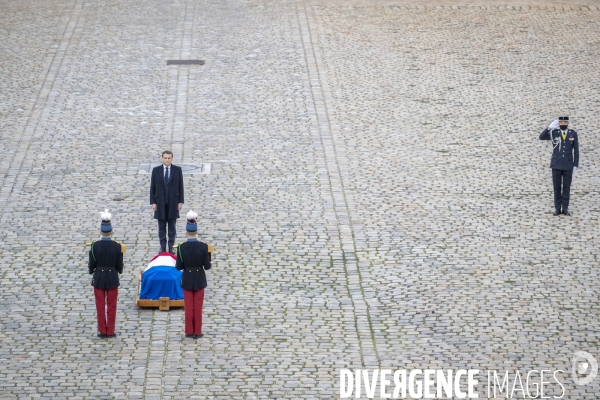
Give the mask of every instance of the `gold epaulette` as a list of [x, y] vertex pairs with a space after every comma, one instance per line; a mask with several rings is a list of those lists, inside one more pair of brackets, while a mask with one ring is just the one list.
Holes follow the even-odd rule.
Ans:
[[116, 241], [113, 241], [117, 243], [121, 246], [121, 251], [122, 253], [126, 253], [126, 245]]

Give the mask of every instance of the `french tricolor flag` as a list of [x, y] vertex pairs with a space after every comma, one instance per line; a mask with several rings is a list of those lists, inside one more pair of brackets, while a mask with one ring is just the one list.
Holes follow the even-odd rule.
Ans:
[[172, 300], [179, 300], [183, 299], [183, 291], [180, 284], [182, 272], [176, 269], [176, 257], [168, 252], [161, 252], [153, 258], [143, 272], [142, 277], [139, 298], [157, 300], [161, 297], [167, 297]]
[[168, 252], [162, 252], [158, 254], [153, 258], [152, 258], [148, 266], [143, 270], [146, 271], [152, 267], [159, 266], [168, 266], [175, 267], [176, 263], [176, 257]]

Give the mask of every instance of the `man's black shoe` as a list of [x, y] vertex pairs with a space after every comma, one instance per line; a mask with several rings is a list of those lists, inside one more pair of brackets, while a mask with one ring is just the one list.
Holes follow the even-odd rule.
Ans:
[[117, 336], [117, 335], [113, 333], [112, 335], [105, 335], [106, 338], [113, 338]]
[[562, 214], [561, 211], [558, 210], [554, 210], [556, 211], [552, 214], [555, 216], [559, 216], [558, 215]]
[[563, 211], [563, 214], [566, 216], [571, 216], [570, 212], [568, 210], [564, 210], [566, 211]]
[[199, 335], [195, 335], [194, 338], [195, 339], [201, 338], [205, 335], [201, 334]]
[[159, 253], [166, 252], [166, 250], [162, 248], [159, 250]]
[[185, 338], [194, 338], [196, 337], [192, 334], [185, 334]]
[[104, 334], [99, 332], [98, 334], [97, 332], [97, 337], [102, 338], [107, 338], [107, 335]]

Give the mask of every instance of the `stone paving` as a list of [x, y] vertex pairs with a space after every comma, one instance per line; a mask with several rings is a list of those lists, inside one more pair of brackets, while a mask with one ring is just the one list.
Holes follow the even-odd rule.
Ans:
[[[600, 4], [594, 1], [415, 2], [398, 1], [116, 0], [4, 0], [0, 5], [0, 182], [0, 399], [338, 399], [340, 368], [528, 370], [561, 369], [567, 399], [597, 399], [600, 378], [585, 386], [576, 386], [570, 376], [572, 353], [583, 349], [600, 360], [600, 313], [598, 259], [600, 252], [600, 176], [598, 132], [600, 48]], [[157, 230], [148, 204], [149, 176], [139, 172], [143, 164], [158, 163], [162, 149], [174, 150], [176, 163], [211, 163], [211, 174], [185, 176], [186, 206], [200, 212], [201, 239], [215, 245], [214, 267], [210, 272], [204, 312], [205, 339], [183, 340], [183, 312], [135, 309], [138, 270], [158, 251]], [[119, 294], [116, 339], [102, 340], [95, 337], [95, 311], [84, 243], [97, 236], [99, 210], [110, 208], [117, 238], [128, 246]], [[568, 113], [581, 141], [581, 166], [573, 181], [571, 217], [553, 217], [549, 145], [537, 139], [541, 129], [560, 113]], [[205, 59], [205, 66], [166, 66], [166, 59]], [[184, 221], [179, 220], [179, 240], [183, 240]]]

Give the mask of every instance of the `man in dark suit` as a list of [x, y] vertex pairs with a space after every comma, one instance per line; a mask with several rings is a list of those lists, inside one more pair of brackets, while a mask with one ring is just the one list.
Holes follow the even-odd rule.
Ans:
[[186, 233], [187, 241], [179, 245], [177, 252], [176, 268], [182, 271], [181, 285], [184, 295], [185, 329], [185, 337], [197, 339], [203, 337], [202, 330], [202, 310], [204, 298], [204, 290], [207, 286], [207, 281], [205, 271], [211, 269], [211, 257], [208, 249], [208, 245], [197, 240], [197, 214], [190, 210], [187, 215]]
[[568, 116], [560, 116], [558, 120], [554, 122], [541, 133], [539, 139], [542, 140], [550, 140], [553, 145], [553, 152], [550, 165], [552, 169], [554, 192], [555, 217], [561, 214], [569, 216], [570, 212], [568, 211], [570, 196], [570, 187], [573, 174], [578, 169], [579, 155], [578, 135], [576, 131], [568, 128], [569, 119]]
[[119, 280], [119, 276], [123, 271], [123, 254], [121, 245], [111, 239], [112, 234], [111, 215], [106, 209], [101, 215], [101, 239], [91, 244], [89, 255], [88, 273], [93, 274], [92, 283], [94, 290], [95, 300], [97, 312], [98, 328], [98, 332], [97, 336], [101, 338], [110, 338], [115, 337], [115, 327], [117, 303]]
[[182, 208], [184, 201], [184, 190], [182, 172], [181, 168], [172, 164], [173, 155], [171, 151], [166, 150], [162, 154], [162, 165], [155, 167], [152, 171], [150, 191], [150, 203], [154, 212], [154, 218], [158, 220], [158, 224], [160, 247], [160, 252], [167, 251], [167, 242], [166, 237], [168, 224], [168, 251], [174, 253], [173, 246], [175, 242], [176, 234], [176, 219], [179, 218], [179, 212]]

